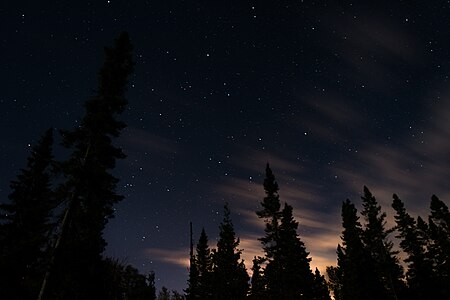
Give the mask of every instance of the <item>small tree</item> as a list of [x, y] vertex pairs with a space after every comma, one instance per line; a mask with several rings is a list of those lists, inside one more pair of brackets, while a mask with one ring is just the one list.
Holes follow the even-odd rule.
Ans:
[[185, 299], [183, 295], [181, 295], [178, 291], [174, 290], [172, 290], [172, 293], [171, 300], [183, 300]]
[[130, 265], [125, 265], [119, 262], [116, 259], [106, 258], [103, 261], [103, 270], [101, 278], [103, 286], [107, 291], [105, 294], [105, 299], [130, 300], [139, 300], [143, 299], [148, 300], [155, 300], [156, 296], [155, 281], [154, 283], [155, 276], [154, 272], [150, 272], [147, 276], [139, 273], [137, 269]]
[[171, 297], [170, 292], [164, 285], [158, 295], [157, 300], [171, 300]]

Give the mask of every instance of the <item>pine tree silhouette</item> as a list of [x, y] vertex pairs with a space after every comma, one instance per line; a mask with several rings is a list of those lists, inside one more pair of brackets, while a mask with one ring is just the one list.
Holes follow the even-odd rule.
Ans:
[[213, 294], [212, 287], [212, 258], [211, 251], [208, 244], [208, 238], [204, 229], [204, 227], [201, 232], [199, 240], [197, 244], [196, 251], [197, 255], [195, 260], [196, 264], [196, 268], [198, 273], [198, 279], [197, 292], [195, 295], [193, 294], [190, 295], [191, 299], [211, 299]]
[[102, 276], [101, 272], [102, 254], [106, 245], [102, 235], [109, 218], [113, 217], [113, 205], [124, 198], [115, 192], [118, 179], [110, 174], [110, 170], [114, 168], [117, 159], [121, 159], [125, 157], [121, 149], [116, 147], [112, 143], [112, 139], [118, 137], [125, 124], [115, 118], [125, 109], [127, 102], [124, 96], [129, 75], [133, 70], [133, 64], [131, 56], [132, 47], [127, 33], [123, 33], [116, 39], [114, 47], [105, 49], [106, 59], [104, 64], [99, 73], [99, 83], [96, 95], [85, 103], [86, 112], [79, 127], [72, 131], [63, 131], [63, 145], [73, 151], [69, 159], [61, 164], [63, 173], [67, 180], [61, 189], [65, 194], [61, 199], [61, 203], [67, 203], [67, 209], [64, 216], [60, 234], [53, 258], [54, 264], [47, 275], [41, 294], [45, 295], [46, 281], [49, 285], [48, 297], [54, 298], [77, 299], [102, 299], [106, 291], [99, 281]]
[[233, 224], [230, 217], [230, 211], [227, 203], [224, 207], [224, 217], [222, 222], [220, 225], [219, 239], [217, 243], [217, 248], [213, 253], [212, 257], [213, 267], [213, 299], [227, 300], [228, 299], [245, 299], [249, 289], [248, 284], [249, 279], [243, 260], [241, 260], [241, 255], [242, 251], [238, 248], [240, 241], [236, 237]]
[[313, 288], [315, 292], [314, 295], [313, 300], [331, 300], [329, 289], [324, 276], [322, 275], [321, 274], [317, 267], [314, 273], [314, 288]]
[[372, 259], [378, 279], [383, 285], [387, 299], [391, 299], [396, 300], [404, 298], [406, 287], [403, 281], [403, 270], [397, 257], [398, 252], [393, 250], [393, 243], [388, 238], [390, 231], [385, 229], [386, 220], [385, 222], [386, 214], [381, 211], [381, 207], [375, 198], [366, 186], [364, 186], [364, 194], [361, 198], [363, 201], [363, 211], [360, 213], [364, 216], [365, 224], [362, 234], [362, 239], [367, 250]]
[[252, 268], [251, 287], [250, 292], [249, 299], [255, 300], [266, 299], [265, 294], [265, 284], [263, 275], [261, 267], [261, 262], [264, 260], [261, 258], [254, 257], [253, 262]]
[[347, 199], [342, 206], [342, 219], [343, 229], [342, 239], [343, 245], [338, 247], [338, 267], [342, 273], [341, 292], [342, 299], [348, 300], [367, 299], [385, 299], [386, 295], [382, 284], [376, 275], [375, 264], [362, 241], [362, 235], [363, 233], [355, 205]]
[[[433, 282], [433, 273], [431, 261], [427, 258], [426, 247], [426, 241], [422, 238], [416, 222], [406, 211], [403, 202], [394, 193], [392, 206], [396, 212], [395, 219], [397, 225], [396, 228], [399, 233], [398, 238], [400, 238], [400, 246], [407, 255], [405, 260], [408, 264], [408, 269], [406, 273], [409, 290], [408, 299], [438, 299], [435, 297], [436, 289], [435, 285]], [[423, 228], [423, 220], [420, 220], [421, 226]]]
[[264, 181], [264, 188], [266, 195], [262, 203], [263, 209], [257, 212], [258, 217], [263, 218], [266, 225], [264, 237], [260, 239], [265, 253], [264, 284], [265, 289], [263, 298], [272, 299], [314, 299], [314, 297], [321, 297], [321, 291], [314, 289], [314, 276], [310, 268], [310, 258], [305, 246], [297, 234], [298, 222], [293, 218], [293, 207], [285, 203], [283, 210], [280, 211], [281, 206], [278, 193], [279, 188], [274, 175], [268, 164], [266, 166], [266, 177]]

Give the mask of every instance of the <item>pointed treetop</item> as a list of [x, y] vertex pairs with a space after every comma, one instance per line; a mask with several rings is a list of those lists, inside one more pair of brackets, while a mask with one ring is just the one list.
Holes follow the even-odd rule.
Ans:
[[134, 68], [134, 63], [132, 59], [132, 53], [133, 47], [127, 32], [123, 32], [115, 39], [115, 43], [113, 47], [105, 47], [105, 53], [106, 57], [105, 62], [99, 73], [99, 86], [98, 95], [107, 98], [111, 98], [108, 101], [116, 100], [117, 104], [116, 111], [112, 111], [119, 113], [124, 109], [126, 102], [123, 97], [128, 81], [128, 75], [132, 73]]
[[266, 169], [266, 176], [263, 184], [266, 195], [263, 200], [262, 205], [263, 209], [256, 212], [259, 218], [264, 218], [274, 218], [272, 217], [278, 218], [280, 213], [280, 202], [278, 192], [279, 188], [274, 175], [267, 162]]
[[433, 195], [431, 199], [430, 207], [431, 211], [431, 217], [433, 221], [438, 222], [443, 226], [445, 225], [446, 229], [450, 231], [450, 213], [448, 208], [446, 204], [442, 201], [435, 195]]
[[355, 224], [360, 225], [358, 221], [360, 219], [357, 215], [357, 210], [354, 204], [348, 199], [347, 198], [345, 202], [343, 202], [342, 208], [343, 226], [345, 229], [347, 224]]
[[271, 197], [270, 196], [278, 197], [278, 193], [277, 195], [279, 188], [277, 182], [275, 181], [275, 177], [269, 165], [269, 163], [267, 163], [266, 166], [266, 177], [264, 180], [264, 188], [267, 195], [267, 196]]

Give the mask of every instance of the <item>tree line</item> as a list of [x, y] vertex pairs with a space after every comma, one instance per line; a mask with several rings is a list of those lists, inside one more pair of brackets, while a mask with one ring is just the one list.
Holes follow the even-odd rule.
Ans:
[[[235, 232], [228, 205], [224, 205], [224, 216], [219, 228], [219, 237], [215, 248], [209, 247], [207, 233], [202, 229], [195, 251], [191, 245], [189, 276], [184, 295], [162, 288], [157, 294], [154, 273], [140, 274], [136, 268], [104, 255], [106, 244], [102, 232], [114, 213], [113, 206], [124, 198], [116, 193], [117, 179], [111, 173], [117, 160], [126, 157], [121, 149], [113, 146], [113, 139], [119, 136], [125, 124], [117, 119], [127, 105], [125, 94], [128, 78], [133, 71], [132, 48], [128, 35], [124, 32], [115, 41], [113, 46], [105, 49], [105, 61], [99, 72], [97, 92], [85, 104], [85, 114], [79, 126], [71, 130], [60, 130], [61, 145], [67, 154], [66, 159], [58, 160], [53, 156], [54, 134], [52, 129], [47, 130], [32, 149], [26, 166], [12, 182], [9, 200], [0, 204], [0, 296], [6, 299], [155, 299], [163, 300], [196, 299], [282, 299], [329, 300], [331, 292], [336, 300], [377, 299], [450, 299], [450, 213], [445, 203], [433, 194], [430, 204], [430, 214], [427, 219], [411, 217], [401, 199], [394, 193], [392, 204], [396, 226], [386, 229], [386, 214], [368, 188], [364, 186], [360, 217], [354, 203], [347, 199], [342, 205], [342, 241], [337, 247], [337, 266], [327, 266], [326, 277], [317, 270], [311, 270], [309, 253], [297, 232], [299, 224], [293, 217], [293, 206], [280, 201], [278, 184], [268, 163], [263, 184], [265, 195], [256, 214], [265, 225], [264, 234], [260, 239], [263, 255], [254, 258], [250, 277], [241, 257], [240, 241]], [[393, 233], [402, 253], [394, 245]], [[407, 266], [405, 271], [401, 263], [402, 258]]]
[[[262, 209], [255, 213], [265, 222], [265, 235], [259, 239], [264, 252], [263, 257], [254, 257], [250, 284], [246, 277], [245, 267], [240, 257], [242, 250], [238, 250], [239, 240], [235, 236], [226, 205], [224, 220], [220, 227], [220, 236], [216, 249], [210, 250], [207, 243], [206, 232], [202, 230], [197, 246], [197, 254], [191, 257], [191, 264], [186, 295], [187, 299], [301, 299], [309, 300], [322, 299], [331, 299], [330, 292], [335, 300], [386, 299], [398, 300], [417, 299], [450, 299], [450, 215], [448, 206], [435, 195], [431, 196], [430, 213], [427, 222], [420, 216], [415, 219], [408, 214], [403, 203], [397, 195], [393, 195], [392, 207], [396, 213], [394, 217], [396, 226], [392, 228], [386, 228], [386, 214], [368, 188], [364, 186], [362, 200], [362, 225], [355, 205], [348, 199], [342, 203], [342, 242], [337, 247], [337, 266], [330, 266], [326, 268], [327, 281], [317, 268], [313, 273], [310, 267], [311, 260], [304, 244], [297, 233], [298, 223], [293, 217], [292, 207], [285, 202], [282, 210], [278, 192], [279, 188], [272, 171], [267, 164], [264, 182], [265, 196], [261, 204]], [[394, 232], [403, 253], [406, 271], [401, 264], [400, 251], [395, 249], [391, 236]], [[223, 251], [223, 245], [228, 245], [226, 253], [230, 253], [227, 260], [219, 251]], [[223, 261], [227, 261], [228, 272], [222, 272]]]
[[[392, 207], [396, 213], [394, 217], [396, 225], [394, 228], [386, 228], [386, 213], [381, 211], [381, 207], [368, 188], [364, 187], [362, 202], [363, 209], [361, 213], [364, 221], [362, 225], [354, 204], [348, 198], [342, 205], [342, 243], [337, 248], [337, 267], [327, 267], [330, 288], [336, 300], [357, 299], [450, 299], [450, 214], [447, 205], [434, 194], [431, 198], [428, 222], [419, 216], [415, 219], [408, 213], [402, 200], [394, 193]], [[406, 272], [400, 263], [400, 251], [396, 250], [390, 235], [395, 232], [399, 246], [403, 253], [403, 259], [406, 265]]]

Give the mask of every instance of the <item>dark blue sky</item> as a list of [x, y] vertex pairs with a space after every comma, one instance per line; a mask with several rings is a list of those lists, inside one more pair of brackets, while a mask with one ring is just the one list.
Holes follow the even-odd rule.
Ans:
[[132, 78], [127, 96], [130, 105], [121, 118], [129, 125], [117, 142], [128, 156], [113, 172], [120, 180], [119, 191], [127, 197], [116, 208], [116, 218], [110, 222], [105, 234], [109, 244], [107, 253], [136, 266], [143, 272], [155, 270], [159, 285], [180, 290], [186, 287], [189, 238], [189, 220], [193, 222], [195, 239], [204, 226], [214, 247], [224, 203], [229, 201], [233, 219], [247, 263], [260, 251], [258, 237], [263, 236], [263, 224], [255, 214], [263, 195], [262, 183], [265, 164], [269, 162], [279, 182], [281, 199], [293, 205], [300, 225], [299, 232], [313, 258], [312, 267], [333, 264], [340, 231], [340, 205], [347, 197], [357, 203], [364, 184], [369, 187], [392, 219], [391, 194], [397, 192], [411, 212], [426, 215], [430, 196], [435, 193], [448, 204], [450, 165], [450, 88], [448, 75], [450, 71], [450, 4], [443, 1], [376, 1], [376, 5], [343, 1], [127, 1], [106, 1], [46, 1], [36, 2], [10, 1], [0, 4], [0, 73], [2, 85], [0, 92], [0, 120], [1, 148], [0, 201], [6, 201], [10, 182], [25, 163], [31, 147], [48, 127], [72, 129], [83, 116], [83, 104], [96, 87], [97, 72], [103, 61], [103, 47], [110, 44], [120, 31], [128, 31], [135, 48], [136, 71]]

